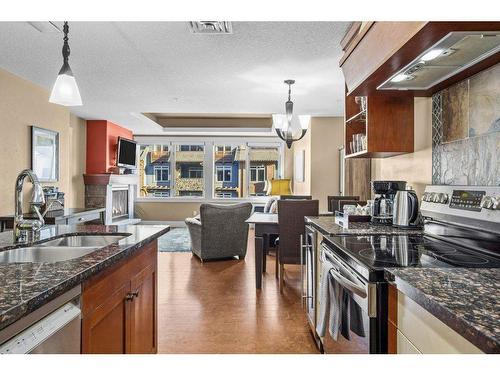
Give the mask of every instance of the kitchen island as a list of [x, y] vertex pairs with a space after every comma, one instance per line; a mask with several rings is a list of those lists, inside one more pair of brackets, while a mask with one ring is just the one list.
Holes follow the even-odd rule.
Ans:
[[[39, 239], [33, 244], [42, 243], [53, 239], [79, 235], [120, 235], [125, 236], [117, 242], [97, 249], [81, 257], [65, 261], [49, 263], [0, 263], [0, 331], [78, 285], [82, 285], [82, 338], [85, 345], [85, 327], [86, 317], [93, 318], [92, 308], [107, 297], [112, 295], [124, 283], [128, 283], [127, 293], [131, 294], [128, 289], [140, 287], [140, 282], [147, 279], [153, 289], [150, 293], [153, 299], [151, 309], [156, 307], [156, 262], [157, 252], [156, 239], [170, 230], [169, 226], [144, 225], [124, 226], [80, 225], [74, 226], [50, 226], [42, 228]], [[27, 246], [14, 244], [12, 231], [0, 233], [0, 252]], [[97, 287], [103, 290], [108, 287], [104, 295], [92, 294]], [[140, 268], [134, 268], [129, 265], [134, 262], [140, 262]], [[114, 281], [123, 283], [115, 286]], [[93, 352], [89, 346], [87, 352]], [[149, 275], [143, 271], [148, 270]]]

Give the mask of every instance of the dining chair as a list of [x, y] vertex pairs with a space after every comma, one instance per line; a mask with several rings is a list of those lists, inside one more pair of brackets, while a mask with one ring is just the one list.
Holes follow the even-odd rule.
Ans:
[[278, 200], [279, 241], [277, 248], [276, 267], [279, 280], [279, 289], [281, 294], [283, 290], [284, 280], [285, 264], [300, 264], [301, 260], [301, 245], [300, 237], [305, 235], [305, 216], [318, 216], [319, 212], [319, 200]]
[[280, 195], [280, 199], [283, 200], [311, 200], [313, 196], [309, 195]]
[[361, 198], [358, 196], [327, 196], [327, 203], [328, 211], [334, 213], [336, 212], [334, 211], [340, 211], [339, 201], [344, 200], [353, 200], [357, 201]]

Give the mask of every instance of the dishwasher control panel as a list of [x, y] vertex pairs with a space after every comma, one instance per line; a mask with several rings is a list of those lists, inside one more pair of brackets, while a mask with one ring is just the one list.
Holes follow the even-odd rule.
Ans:
[[0, 354], [17, 354], [30, 353], [41, 344], [55, 334], [73, 320], [80, 317], [81, 311], [79, 307], [72, 302], [68, 302], [63, 306], [48, 315], [23, 331], [0, 346]]

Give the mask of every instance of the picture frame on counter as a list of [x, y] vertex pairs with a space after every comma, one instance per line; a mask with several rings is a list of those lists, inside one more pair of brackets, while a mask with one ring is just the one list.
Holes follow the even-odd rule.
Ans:
[[38, 178], [40, 182], [57, 182], [59, 179], [59, 133], [55, 131], [41, 128], [36, 126], [31, 126], [31, 141], [32, 145], [31, 156], [31, 168]]

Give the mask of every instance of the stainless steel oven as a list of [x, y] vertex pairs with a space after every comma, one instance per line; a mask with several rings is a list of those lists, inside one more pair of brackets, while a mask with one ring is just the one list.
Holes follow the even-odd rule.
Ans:
[[[364, 278], [336, 254], [332, 247], [322, 242], [320, 256], [321, 263], [328, 262], [329, 273], [320, 275], [321, 278], [330, 277], [343, 289], [345, 298], [341, 303], [340, 314], [343, 314], [340, 320], [350, 323], [343, 324], [336, 340], [331, 337], [328, 331], [321, 339], [324, 352], [330, 354], [373, 353], [381, 352], [376, 333], [380, 330], [377, 309], [377, 283], [368, 281]], [[319, 300], [320, 305], [330, 301]], [[353, 309], [357, 312], [356, 317], [353, 318]], [[324, 298], [331, 298], [327, 294]], [[359, 328], [353, 330], [354, 325]], [[357, 319], [355, 324], [352, 319]], [[327, 328], [329, 323], [327, 320]]]

